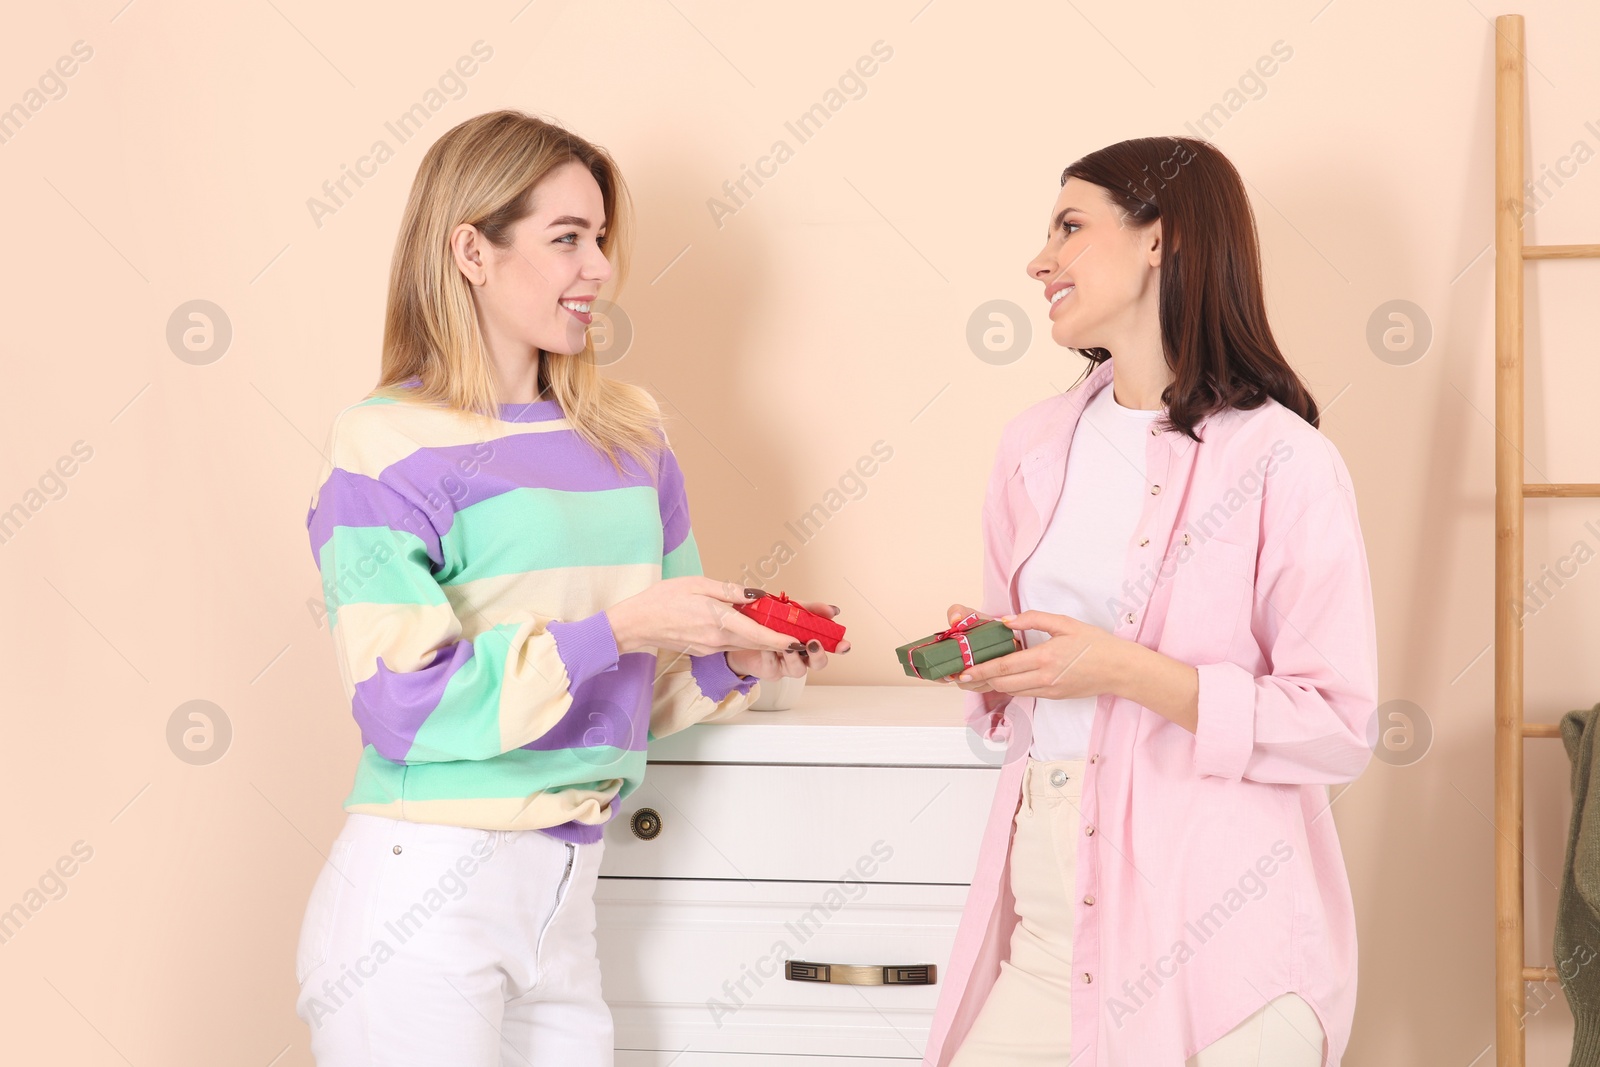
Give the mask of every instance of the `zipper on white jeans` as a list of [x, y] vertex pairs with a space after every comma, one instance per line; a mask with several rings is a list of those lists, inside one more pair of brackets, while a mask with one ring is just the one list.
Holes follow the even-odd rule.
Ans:
[[562, 902], [574, 864], [576, 847], [574, 843], [565, 842], [567, 853], [566, 865], [556, 890], [554, 903], [539, 938], [539, 944], [542, 948], [543, 940]]
[[[562, 879], [555, 884], [555, 904], [550, 905], [550, 918], [544, 921], [544, 928], [550, 929], [550, 920], [555, 919], [555, 912], [562, 907], [562, 897], [566, 897], [566, 884], [573, 875], [573, 857], [578, 855], [578, 847], [569, 841], [565, 841], [566, 849], [566, 869], [562, 873]], [[538, 941], [544, 941], [544, 937], [540, 936]]]
[[558, 904], [563, 895], [574, 865], [576, 846], [570, 842], [566, 842], [567, 856], [566, 865], [558, 888], [557, 897]]

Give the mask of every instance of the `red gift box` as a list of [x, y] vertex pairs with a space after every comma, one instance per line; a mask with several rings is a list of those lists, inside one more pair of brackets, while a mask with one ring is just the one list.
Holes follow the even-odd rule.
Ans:
[[782, 592], [775, 596], [769, 594], [749, 603], [737, 605], [737, 609], [767, 628], [792, 636], [805, 644], [814, 639], [820, 642], [825, 652], [834, 653], [845, 633], [845, 627], [823, 616], [813, 613], [787, 597], [787, 593]]

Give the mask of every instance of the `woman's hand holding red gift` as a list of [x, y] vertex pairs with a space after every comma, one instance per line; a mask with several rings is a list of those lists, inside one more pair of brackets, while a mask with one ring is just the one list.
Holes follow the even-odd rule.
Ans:
[[624, 653], [651, 648], [695, 655], [738, 649], [781, 651], [797, 644], [792, 637], [770, 629], [741, 613], [735, 606], [766, 594], [760, 590], [699, 576], [684, 576], [657, 581], [643, 591], [606, 609], [619, 652]]
[[[756, 650], [740, 650], [727, 652], [729, 667], [741, 675], [766, 679], [803, 676], [810, 670], [818, 670], [827, 666], [828, 656], [820, 642], [814, 639], [800, 651], [775, 652]], [[803, 608], [830, 620], [840, 612], [835, 606], [819, 602], [794, 601]], [[840, 653], [848, 652], [850, 646], [848, 640], [842, 640], [836, 650]]]

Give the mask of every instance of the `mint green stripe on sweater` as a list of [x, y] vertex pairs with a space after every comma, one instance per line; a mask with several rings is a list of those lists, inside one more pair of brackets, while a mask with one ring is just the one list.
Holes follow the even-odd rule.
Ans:
[[399, 800], [403, 794], [404, 779], [409, 768], [404, 765], [390, 762], [378, 754], [374, 746], [367, 744], [361, 753], [351, 793], [345, 798], [344, 805], [386, 805]]
[[[418, 573], [424, 574], [431, 565], [424, 543], [415, 535], [385, 526], [373, 527], [336, 526], [319, 552], [318, 567], [323, 578], [327, 612], [336, 620], [339, 605], [353, 603], [436, 605], [448, 600], [435, 582], [415, 580]], [[328, 581], [336, 575], [331, 590]]]
[[442, 541], [445, 560], [468, 560], [466, 572], [439, 575], [440, 580], [449, 583], [555, 568], [655, 563], [661, 558], [662, 536], [659, 501], [654, 487], [646, 485], [587, 491], [567, 491], [536, 487], [512, 489], [458, 511]]
[[[598, 746], [590, 748], [543, 750], [516, 749], [465, 769], [458, 763], [425, 764], [408, 767], [404, 794], [407, 801], [421, 801], [441, 799], [523, 797], [534, 791], [577, 787], [606, 792], [617, 778], [641, 779], [645, 773], [646, 752]], [[470, 775], [463, 777], [463, 770], [470, 770]]]
[[432, 763], [407, 766], [388, 762], [369, 745], [362, 753], [352, 791], [344, 804], [389, 804], [403, 796], [408, 801], [523, 797], [557, 788], [587, 788], [605, 792], [618, 777], [625, 783], [619, 795], [624, 796], [646, 775], [646, 752], [602, 746], [565, 750], [537, 751], [518, 748], [490, 760]]
[[662, 578], [667, 579], [686, 576], [699, 576], [703, 574], [702, 564], [692, 527], [680, 545], [662, 557]]
[[[455, 753], [482, 753], [485, 760], [500, 753], [502, 742], [498, 707], [509, 650], [520, 623], [495, 625], [472, 640], [472, 653], [451, 673], [438, 703], [438, 707], [419, 726], [405, 758], [409, 762], [420, 760], [449, 761]], [[451, 709], [485, 709], [485, 714], [452, 714]]]

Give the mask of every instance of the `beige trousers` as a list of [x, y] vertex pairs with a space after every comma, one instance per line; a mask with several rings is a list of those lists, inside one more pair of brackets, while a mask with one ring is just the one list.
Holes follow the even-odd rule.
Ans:
[[[1076, 851], [1080, 833], [1079, 801], [1085, 760], [1036, 761], [1030, 758], [1024, 772], [1022, 799], [1015, 820], [1009, 876], [1019, 918], [998, 978], [950, 1067], [1067, 1067], [1070, 1060], [1071, 967]], [[1278, 997], [1187, 1061], [1186, 1067], [1319, 1067], [1325, 1038], [1311, 1007], [1295, 993]]]

